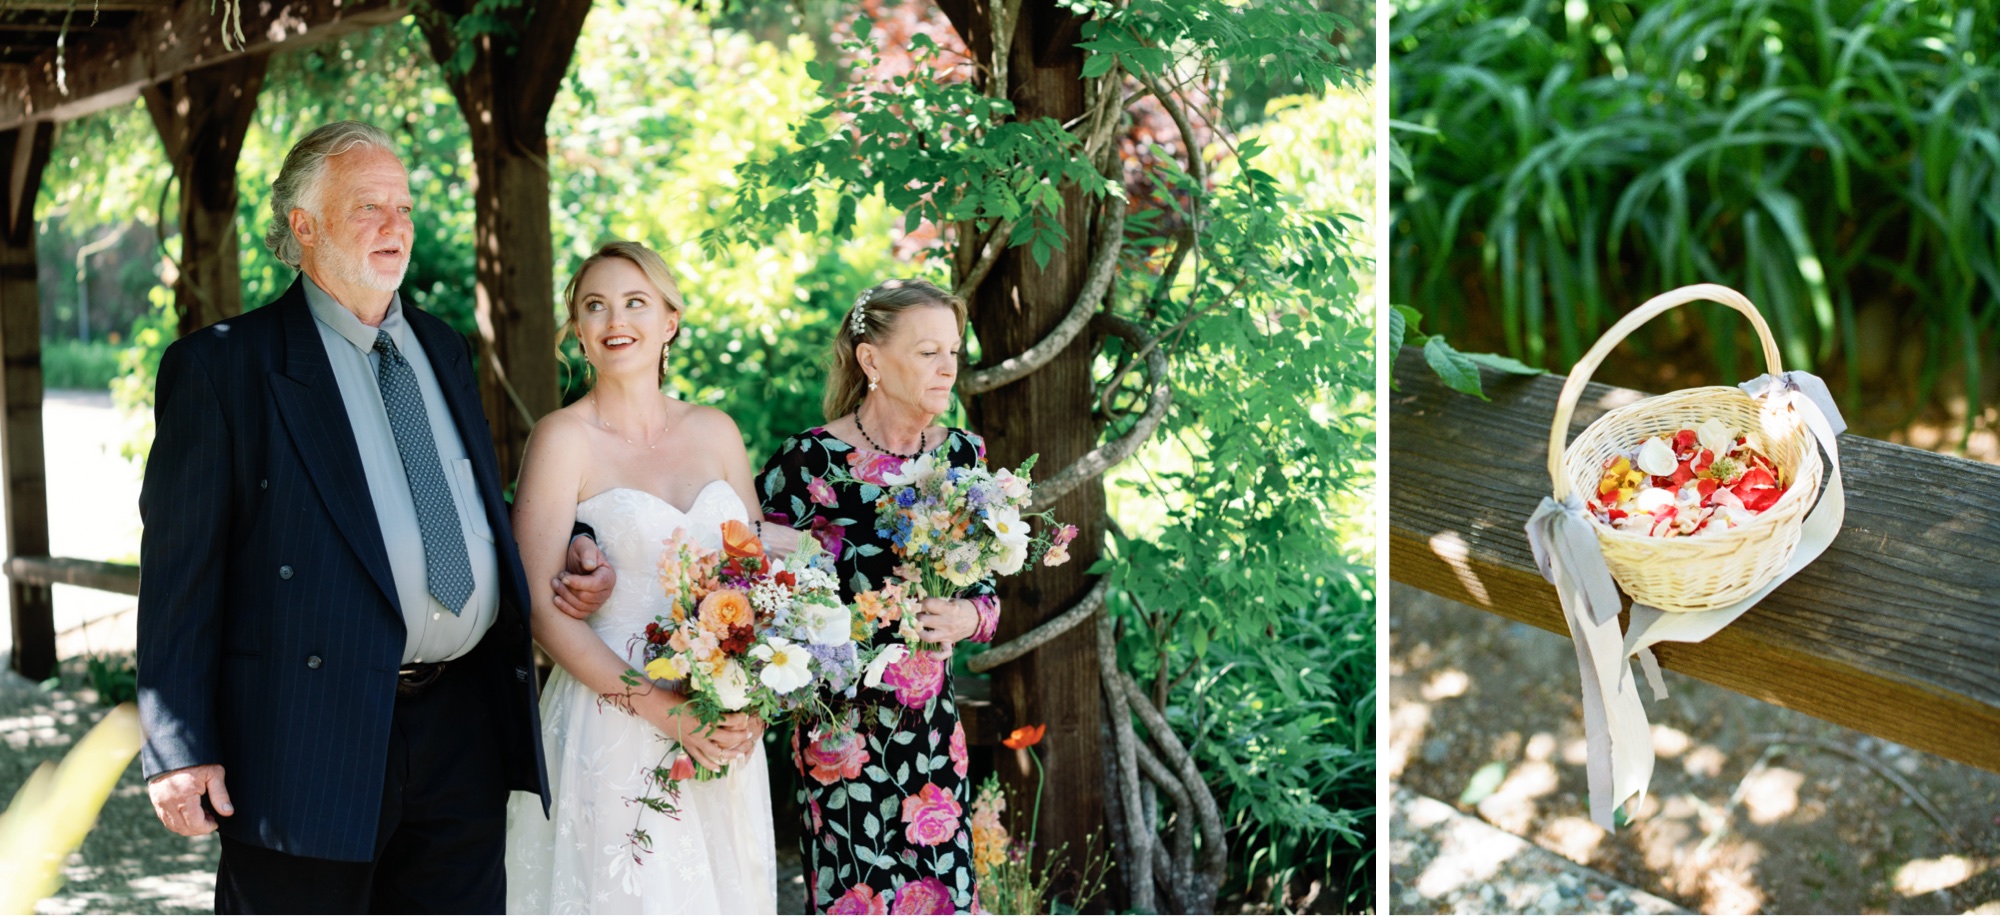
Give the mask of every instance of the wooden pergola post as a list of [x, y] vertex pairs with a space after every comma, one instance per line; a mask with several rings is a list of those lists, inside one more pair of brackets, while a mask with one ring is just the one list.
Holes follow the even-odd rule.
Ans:
[[279, 0], [242, 6], [237, 23], [245, 43], [226, 42], [216, 11], [207, 4], [180, 0], [118, 0], [84, 11], [62, 0], [8, 0], [0, 16], [11, 40], [0, 52], [0, 205], [0, 354], [0, 475], [8, 494], [4, 572], [9, 581], [14, 669], [36, 681], [52, 675], [57, 665], [51, 587], [55, 582], [136, 594], [136, 567], [49, 557], [41, 403], [40, 310], [37, 298], [34, 205], [56, 125], [145, 96], [181, 184], [182, 273], [175, 287], [182, 333], [240, 312], [239, 240], [235, 233], [235, 165], [269, 54], [398, 21], [410, 12], [407, 0]]
[[[503, 477], [511, 482], [517, 473], [527, 436], [535, 421], [560, 406], [555, 345], [554, 278], [547, 117], [567, 70], [591, 0], [539, 0], [484, 13], [502, 20], [499, 30], [464, 38], [454, 27], [473, 10], [473, 0], [437, 0], [418, 11], [420, 24], [469, 127], [475, 163], [475, 316], [481, 338], [479, 373], [482, 400]], [[470, 67], [453, 67], [469, 44]]]
[[[49, 555], [49, 537], [42, 415], [41, 313], [38, 294], [34, 206], [52, 143], [55, 125], [46, 121], [31, 121], [0, 131], [0, 165], [6, 166], [4, 198], [0, 204], [0, 340], [0, 411], [0, 474], [6, 489], [5, 543], [9, 557]], [[38, 682], [54, 674], [57, 660], [51, 587], [10, 578], [9, 596], [13, 628], [12, 667], [25, 677]]]
[[182, 71], [141, 91], [174, 170], [179, 189], [179, 224], [182, 241], [179, 271], [174, 284], [179, 333], [184, 336], [242, 311], [237, 205], [236, 166], [269, 58], [268, 52], [231, 57], [218, 64]]
[[[1049, 787], [1062, 787], [1061, 802], [1042, 811], [1038, 847], [1047, 852], [1067, 844], [1072, 868], [1086, 856], [1086, 840], [1095, 832], [1100, 850], [1107, 846], [1103, 760], [1100, 749], [1101, 687], [1095, 642], [1087, 624], [995, 671], [993, 700], [1014, 721], [1003, 728], [1047, 723], [1045, 742], [1038, 748]], [[1012, 467], [1037, 453], [1036, 477], [1045, 477], [1067, 467], [1097, 445], [1099, 430], [1093, 421], [1092, 335], [1082, 333], [1048, 364], [1023, 378], [970, 401], [972, 428], [985, 437], [994, 467]], [[1063, 319], [1086, 284], [1095, 203], [1074, 184], [1063, 185], [1060, 219], [1071, 244], [1052, 254], [1045, 268], [1037, 268], [1026, 247], [1007, 250], [971, 298], [970, 315], [988, 365], [1029, 349]], [[1005, 97], [1015, 101], [1020, 122], [1049, 117], [1066, 124], [1086, 113], [1083, 53], [1075, 47], [1081, 20], [1051, 0], [1024, 0], [1012, 41]], [[1096, 584], [1086, 571], [1098, 559], [1106, 512], [1103, 484], [1094, 480], [1077, 487], [1051, 507], [1058, 520], [1078, 526], [1070, 563], [1001, 579], [1002, 617], [995, 645], [1014, 639], [1076, 605]], [[979, 57], [991, 52], [992, 40], [984, 24], [984, 3], [945, 6]], [[1033, 799], [1036, 781], [1026, 757], [999, 751], [999, 770], [1015, 799]]]

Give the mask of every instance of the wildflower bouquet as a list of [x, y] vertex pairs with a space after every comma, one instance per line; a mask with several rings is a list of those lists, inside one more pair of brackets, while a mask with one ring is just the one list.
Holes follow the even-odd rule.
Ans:
[[[889, 687], [904, 706], [919, 709], [940, 691], [951, 653], [924, 640], [916, 618], [925, 598], [951, 598], [990, 575], [1012, 575], [1036, 558], [1047, 567], [1068, 561], [1067, 545], [1078, 535], [1074, 525], [1055, 526], [1052, 513], [1026, 513], [1032, 497], [1029, 474], [1036, 459], [1032, 456], [1016, 470], [950, 466], [937, 456], [926, 454], [883, 476], [884, 487], [864, 483], [863, 494], [875, 491], [876, 533], [889, 541], [900, 562], [893, 571], [894, 578], [880, 589], [856, 595], [855, 614], [856, 640], [869, 641], [877, 631], [893, 628], [897, 642], [877, 648], [866, 671], [866, 687]], [[1050, 526], [1043, 535], [1031, 535], [1029, 520], [1039, 518]]]
[[[668, 598], [667, 614], [659, 616], [632, 640], [644, 644], [640, 654], [645, 679], [684, 685], [688, 709], [708, 729], [738, 711], [770, 722], [802, 709], [824, 707], [823, 696], [852, 696], [872, 654], [857, 647], [851, 610], [841, 602], [831, 557], [811, 538], [786, 560], [771, 559], [748, 526], [733, 520], [723, 524], [723, 551], [705, 552], [678, 530], [667, 542], [659, 563], [659, 585]], [[681, 782], [726, 775], [703, 767], [675, 745], [648, 774], [646, 793], [632, 801], [668, 816], [677, 815]], [[636, 850], [650, 849], [650, 839], [636, 827], [631, 839]], [[636, 687], [640, 676], [628, 673], [627, 683]]]
[[[1022, 570], [1035, 555], [1045, 566], [1053, 566], [1068, 561], [1067, 546], [1077, 533], [1074, 526], [1055, 527], [1051, 513], [1026, 513], [1031, 500], [1030, 472], [1035, 462], [1033, 455], [1016, 470], [989, 471], [981, 468], [950, 466], [937, 456], [926, 454], [883, 476], [886, 484], [876, 499], [876, 533], [889, 540], [902, 562], [898, 574], [917, 590], [906, 594], [916, 599], [953, 597], [990, 574], [1011, 575]], [[1028, 520], [1037, 518], [1055, 528], [1032, 538]]]

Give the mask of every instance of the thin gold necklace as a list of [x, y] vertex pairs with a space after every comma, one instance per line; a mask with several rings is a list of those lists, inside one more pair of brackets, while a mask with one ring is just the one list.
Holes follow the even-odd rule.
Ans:
[[[615, 427], [607, 423], [603, 418], [600, 405], [594, 389], [590, 395], [597, 423], [603, 428], [624, 440], [629, 445], [640, 445], [623, 434]], [[645, 444], [650, 451], [657, 451], [657, 440], [663, 438], [668, 429], [663, 425], [660, 435], [652, 441]]]

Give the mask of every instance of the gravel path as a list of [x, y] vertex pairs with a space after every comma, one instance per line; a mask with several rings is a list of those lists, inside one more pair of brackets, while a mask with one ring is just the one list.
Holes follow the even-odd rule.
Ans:
[[1391, 816], [1391, 911], [1398, 914], [1686, 914], [1678, 905], [1581, 866], [1435, 800], [1397, 786]]
[[[1842, 914], [2000, 912], [2000, 776], [1777, 707], [1670, 671], [1665, 674], [1670, 697], [1647, 704], [1657, 762], [1649, 793], [1629, 825], [1607, 833], [1588, 820], [1579, 688], [1573, 648], [1567, 639], [1398, 585], [1391, 590], [1390, 728], [1381, 763], [1390, 780], [1575, 863], [1702, 913]], [[1393, 908], [1413, 910], [1399, 897], [1419, 880], [1395, 865]], [[1412, 864], [1434, 862], [1416, 850]]]

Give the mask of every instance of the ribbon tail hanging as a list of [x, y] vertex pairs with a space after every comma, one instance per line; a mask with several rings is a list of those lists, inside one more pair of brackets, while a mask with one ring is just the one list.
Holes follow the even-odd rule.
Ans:
[[1582, 502], [1573, 497], [1563, 503], [1545, 497], [1526, 527], [1541, 573], [1556, 587], [1577, 653], [1584, 711], [1590, 805], [1593, 821], [1608, 830], [1615, 828], [1616, 807], [1635, 794], [1643, 794], [1654, 766], [1650, 730], [1625, 650], [1625, 642], [1617, 617], [1622, 604]]

